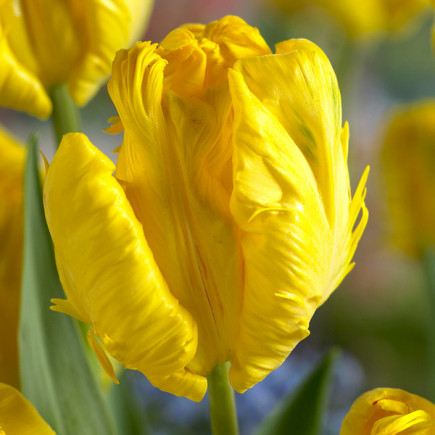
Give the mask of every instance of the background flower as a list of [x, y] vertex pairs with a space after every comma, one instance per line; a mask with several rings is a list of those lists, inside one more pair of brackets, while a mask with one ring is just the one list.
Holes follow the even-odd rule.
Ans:
[[319, 8], [331, 14], [343, 27], [351, 37], [363, 37], [371, 36], [375, 34], [397, 30], [422, 10], [429, 5], [429, 0], [367, 0], [363, 2], [343, 0], [273, 0], [278, 6], [289, 13], [293, 13], [306, 8]]
[[355, 401], [343, 422], [340, 435], [368, 435], [387, 434], [410, 433], [422, 435], [429, 435], [434, 432], [435, 426], [435, 405], [423, 398], [399, 389], [385, 388], [378, 388], [363, 394]]
[[147, 22], [152, 3], [151, 1], [125, 0], [60, 1], [54, 0], [5, 0], [0, 3], [0, 104], [19, 110], [23, 110], [43, 118], [50, 116], [51, 104], [47, 94], [52, 86], [62, 83], [67, 83], [70, 94], [78, 105], [83, 105], [95, 94], [110, 72], [111, 64], [115, 51], [126, 46], [139, 37]]
[[427, 100], [396, 108], [387, 124], [382, 153], [382, 160], [388, 209], [390, 213], [391, 233], [391, 238], [394, 244], [410, 255], [418, 256], [422, 254], [425, 247], [435, 246], [435, 126], [435, 100]]

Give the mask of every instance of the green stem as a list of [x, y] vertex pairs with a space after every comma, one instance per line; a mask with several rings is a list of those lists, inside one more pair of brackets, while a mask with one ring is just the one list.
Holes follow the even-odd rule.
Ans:
[[68, 92], [66, 84], [62, 83], [52, 87], [50, 91], [50, 96], [52, 101], [53, 107], [52, 120], [57, 141], [57, 145], [59, 145], [63, 135], [69, 132], [82, 132], [80, 114], [78, 107], [76, 106]]
[[237, 416], [234, 393], [228, 378], [229, 363], [225, 363], [216, 365], [208, 377], [208, 389], [210, 413], [212, 430], [213, 435], [236, 435], [239, 433], [238, 428]]
[[429, 397], [433, 402], [435, 399], [435, 251], [430, 249], [425, 249], [422, 262], [424, 272], [425, 284], [430, 307], [428, 328], [429, 350], [429, 380], [428, 384], [429, 390]]
[[429, 361], [428, 386], [429, 390], [428, 398], [433, 401], [435, 401], [435, 251], [430, 249], [426, 249], [423, 256], [422, 263], [424, 271], [425, 285], [427, 291], [427, 295], [429, 303], [430, 313], [429, 311], [428, 337], [429, 341], [428, 352]]

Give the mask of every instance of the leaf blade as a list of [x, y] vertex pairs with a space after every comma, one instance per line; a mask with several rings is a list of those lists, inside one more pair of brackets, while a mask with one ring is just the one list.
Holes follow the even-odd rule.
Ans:
[[116, 434], [107, 404], [102, 393], [100, 385], [91, 371], [82, 340], [76, 322], [67, 316], [50, 311], [50, 298], [64, 298], [64, 293], [58, 277], [51, 240], [45, 220], [37, 162], [37, 141], [34, 136], [30, 141], [26, 165], [24, 186], [25, 192], [23, 277], [19, 340], [21, 381], [23, 394], [35, 405], [41, 415], [59, 435], [74, 435], [78, 433], [86, 435]]
[[327, 354], [298, 387], [296, 391], [290, 393], [280, 405], [260, 426], [255, 433], [255, 435], [285, 435], [290, 433], [293, 435], [319, 435], [322, 429], [322, 425], [328, 404], [334, 369], [340, 353], [338, 349], [331, 349]]

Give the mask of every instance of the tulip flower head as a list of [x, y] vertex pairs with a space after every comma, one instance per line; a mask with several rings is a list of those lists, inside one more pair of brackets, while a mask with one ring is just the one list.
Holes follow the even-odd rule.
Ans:
[[54, 85], [67, 82], [69, 91], [74, 101], [79, 105], [83, 105], [95, 94], [110, 72], [112, 59], [117, 50], [126, 46], [140, 34], [146, 24], [151, 5], [151, 0], [87, 0], [0, 0], [0, 104], [44, 118], [51, 114], [51, 103], [47, 91]]
[[342, 128], [340, 94], [334, 73], [325, 54], [314, 44], [305, 40], [289, 40], [278, 44], [274, 55], [258, 32], [238, 17], [228, 16], [207, 25], [192, 24], [175, 29], [159, 45], [143, 42], [117, 53], [108, 90], [120, 116], [112, 131], [125, 131], [116, 167], [81, 134], [66, 135], [49, 169], [44, 189], [46, 217], [54, 243], [59, 272], [68, 300], [54, 300], [56, 309], [91, 324], [90, 342], [108, 371], [112, 370], [103, 349], [128, 368], [140, 370], [157, 388], [199, 401], [207, 389], [206, 377], [216, 364], [231, 361], [230, 382], [236, 390], [243, 393], [280, 365], [292, 350], [307, 335], [310, 318], [352, 268], [351, 260], [368, 218], [364, 203], [366, 172], [352, 200], [347, 165], [348, 127]]
[[378, 388], [362, 394], [354, 403], [345, 418], [341, 428], [340, 435], [363, 435], [400, 434], [429, 435], [435, 433], [435, 405], [425, 399], [418, 396], [399, 389], [385, 388]]
[[55, 433], [45, 421], [41, 417], [31, 403], [16, 389], [6, 384], [0, 383], [0, 435], [55, 435]]
[[20, 297], [22, 251], [23, 239], [23, 182], [25, 155], [25, 148], [4, 130], [0, 128], [0, 320], [0, 382], [4, 382], [18, 387], [18, 363], [17, 359], [18, 351], [17, 335]]
[[303, 9], [317, 7], [327, 12], [339, 22], [350, 37], [355, 38], [365, 37], [375, 35], [384, 32], [389, 32], [397, 30], [414, 17], [429, 5], [429, 0], [365, 0], [363, 1], [353, 0], [271, 0], [282, 9], [289, 13], [293, 13]]
[[382, 151], [382, 162], [390, 216], [392, 242], [406, 253], [413, 256], [420, 256], [426, 247], [435, 246], [435, 203], [433, 199], [435, 195], [435, 101], [428, 100], [423, 102], [403, 107], [396, 111], [388, 123]]

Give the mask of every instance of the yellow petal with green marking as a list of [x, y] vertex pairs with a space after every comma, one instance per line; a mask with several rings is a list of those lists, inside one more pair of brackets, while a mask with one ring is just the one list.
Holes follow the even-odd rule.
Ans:
[[[309, 334], [308, 325], [315, 310], [330, 294], [349, 270], [354, 248], [354, 238], [359, 239], [368, 218], [360, 188], [355, 199], [356, 214], [352, 211], [346, 158], [348, 145], [342, 143], [340, 96], [334, 73], [324, 54], [314, 44], [297, 40], [286, 44], [290, 53], [239, 60], [229, 78], [234, 107], [233, 152], [233, 191], [231, 199], [231, 211], [241, 230], [241, 242], [243, 250], [245, 282], [240, 334], [237, 341], [235, 358], [230, 370], [230, 380], [236, 390], [242, 392], [264, 378], [270, 371], [279, 366], [298, 342]], [[352, 229], [361, 207], [363, 212], [361, 222], [352, 235]]]
[[44, 200], [48, 225], [55, 244], [56, 261], [59, 268], [61, 280], [72, 308], [64, 310], [70, 314], [75, 311], [93, 327], [93, 331], [109, 354], [127, 367], [141, 371], [151, 379], [174, 374], [185, 382], [157, 386], [178, 395], [187, 395], [194, 400], [199, 400], [205, 393], [206, 381], [198, 382], [186, 368], [195, 353], [197, 345], [197, 325], [189, 313], [170, 292], [144, 236], [143, 230], [132, 209], [118, 181], [113, 177], [114, 165], [81, 134], [70, 134], [65, 136], [47, 174], [44, 190]]

